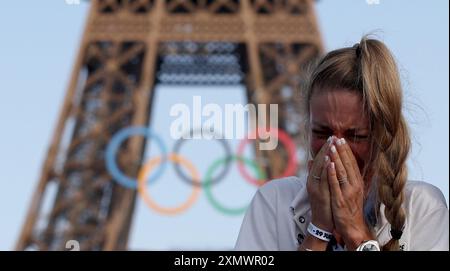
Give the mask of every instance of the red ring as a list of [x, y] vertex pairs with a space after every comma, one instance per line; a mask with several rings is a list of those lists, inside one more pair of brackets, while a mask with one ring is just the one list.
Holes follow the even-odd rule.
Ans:
[[[295, 175], [297, 167], [296, 146], [292, 139], [287, 133], [280, 129], [276, 128], [270, 128], [269, 133], [278, 132], [274, 133], [284, 146], [287, 152], [289, 157], [287, 166], [283, 173], [279, 176], [273, 177], [273, 179], [281, 178], [289, 176]], [[248, 182], [257, 186], [260, 186], [264, 184], [266, 180], [258, 180], [249, 175], [242, 161], [238, 161], [238, 169], [241, 174]], [[250, 142], [250, 138], [256, 138], [255, 131], [254, 131], [249, 134], [249, 136], [241, 141], [238, 147], [237, 154], [238, 157], [242, 157], [243, 152], [246, 145]], [[265, 129], [263, 126], [258, 129], [258, 135], [260, 130]], [[267, 132], [267, 129], [262, 131]]]

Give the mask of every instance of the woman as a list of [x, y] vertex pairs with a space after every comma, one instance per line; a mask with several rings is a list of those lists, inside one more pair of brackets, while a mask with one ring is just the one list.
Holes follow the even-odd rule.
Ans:
[[392, 55], [382, 42], [365, 37], [353, 47], [338, 49], [327, 54], [314, 68], [305, 91], [306, 127], [308, 143], [313, 160], [308, 163], [309, 172], [306, 180], [294, 177], [271, 181], [258, 190], [245, 216], [236, 245], [236, 250], [427, 250], [449, 250], [449, 214], [444, 197], [439, 189], [425, 182], [407, 181], [407, 157], [410, 150], [410, 137], [402, 111], [402, 89], [396, 64]]

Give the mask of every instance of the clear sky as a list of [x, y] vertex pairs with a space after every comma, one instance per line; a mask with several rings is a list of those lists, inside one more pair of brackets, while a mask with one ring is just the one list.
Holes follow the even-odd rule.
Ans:
[[[67, 5], [64, 0], [43, 1], [17, 0], [3, 2], [0, 8], [0, 121], [2, 128], [0, 135], [0, 207], [0, 250], [12, 249], [17, 238], [29, 203], [30, 197], [36, 186], [42, 165], [62, 103], [86, 18], [88, 5], [83, 2], [79, 5]], [[316, 6], [323, 39], [327, 50], [352, 45], [364, 34], [375, 31], [384, 40], [396, 56], [399, 64], [406, 97], [405, 112], [413, 132], [413, 152], [409, 161], [410, 179], [421, 180], [434, 184], [442, 190], [448, 202], [449, 156], [449, 58], [448, 0], [379, 0], [377, 4], [369, 5], [367, 0], [320, 0]], [[230, 217], [222, 215], [213, 209], [202, 193], [196, 204], [183, 215], [172, 217], [161, 216], [145, 206], [141, 199], [138, 202], [130, 243], [130, 249], [227, 249], [233, 246], [243, 216]], [[152, 127], [163, 135], [168, 132], [170, 118], [168, 112], [171, 105], [177, 102], [192, 103], [192, 95], [201, 95], [205, 102], [226, 103], [245, 103], [243, 89], [238, 87], [208, 88], [179, 88], [157, 87], [156, 112], [164, 112], [153, 120]], [[232, 208], [247, 204], [256, 189], [241, 180], [234, 167], [231, 173], [213, 192], [217, 199]], [[170, 184], [179, 181], [170, 169], [160, 183], [149, 187], [151, 195], [162, 204], [177, 204], [189, 194], [189, 187]], [[203, 175], [211, 158], [210, 152], [222, 156], [220, 146], [214, 142], [203, 143], [194, 142], [183, 147], [183, 153], [190, 158]], [[166, 136], [169, 149], [174, 143]], [[174, 198], [158, 197], [170, 193]], [[237, 141], [230, 141], [232, 148], [236, 147]]]

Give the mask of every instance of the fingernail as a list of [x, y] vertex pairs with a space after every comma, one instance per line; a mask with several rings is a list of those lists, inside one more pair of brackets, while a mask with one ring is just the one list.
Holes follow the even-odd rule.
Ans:
[[336, 163], [332, 162], [330, 164], [331, 169], [335, 169], [335, 164]]
[[325, 162], [328, 162], [329, 160], [329, 156], [326, 155], [324, 159], [325, 159]]
[[332, 153], [336, 153], [336, 148], [333, 144], [331, 147], [331, 151]]
[[337, 145], [341, 146], [342, 145], [346, 143], [344, 138], [339, 139], [337, 141]]
[[327, 139], [327, 143], [331, 143], [332, 141], [332, 136], [331, 136]]

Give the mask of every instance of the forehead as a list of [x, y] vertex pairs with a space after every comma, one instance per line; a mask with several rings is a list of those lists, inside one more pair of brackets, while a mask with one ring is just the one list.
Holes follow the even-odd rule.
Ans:
[[322, 126], [326, 126], [333, 129], [364, 129], [368, 128], [368, 119], [366, 114], [363, 109], [363, 103], [361, 95], [356, 92], [343, 89], [329, 89], [331, 90], [317, 92], [312, 95], [310, 102], [311, 120], [312, 124], [319, 124]]

